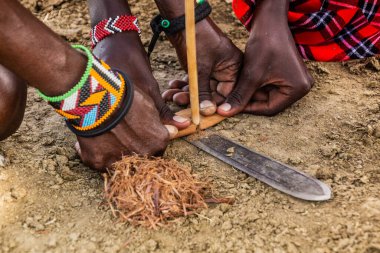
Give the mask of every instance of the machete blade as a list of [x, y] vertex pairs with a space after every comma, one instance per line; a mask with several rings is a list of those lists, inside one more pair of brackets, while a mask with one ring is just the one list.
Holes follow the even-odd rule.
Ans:
[[[212, 135], [207, 137], [195, 140], [187, 139], [185, 140], [204, 151], [216, 157], [222, 161], [247, 174], [267, 184], [280, 191], [300, 199], [311, 201], [324, 201], [330, 199], [332, 194], [330, 189], [327, 185], [316, 179], [304, 173], [256, 152], [252, 151], [241, 145], [217, 135]], [[232, 150], [234, 152], [228, 152]]]

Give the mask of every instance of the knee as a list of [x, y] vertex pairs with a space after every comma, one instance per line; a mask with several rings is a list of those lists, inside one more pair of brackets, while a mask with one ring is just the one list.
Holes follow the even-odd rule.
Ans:
[[26, 98], [27, 86], [25, 82], [12, 73], [1, 66], [0, 67], [0, 141], [8, 137], [16, 131], [19, 127], [23, 119], [26, 102]]

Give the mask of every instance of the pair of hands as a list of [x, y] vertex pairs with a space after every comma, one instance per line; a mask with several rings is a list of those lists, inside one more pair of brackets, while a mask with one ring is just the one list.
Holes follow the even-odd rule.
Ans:
[[[200, 106], [202, 115], [211, 115], [217, 111], [220, 115], [229, 117], [241, 112], [270, 116], [279, 113], [308, 93], [312, 86], [313, 80], [309, 74], [297, 50], [291, 33], [288, 26], [285, 11], [284, 18], [272, 19], [274, 15], [270, 15], [259, 7], [244, 54], [223, 34], [210, 18], [205, 19], [197, 24], [197, 51], [199, 75]], [[150, 155], [160, 154], [166, 147], [170, 138], [169, 133], [174, 126], [179, 129], [187, 127], [190, 123], [189, 119], [177, 119], [160, 97], [158, 85], [153, 76], [143, 48], [137, 34], [119, 33], [100, 43], [95, 50], [95, 54], [114, 67], [124, 71], [132, 80], [136, 87], [134, 102], [129, 112], [123, 121], [109, 133], [93, 138], [78, 138], [77, 150], [85, 164], [96, 169], [102, 169], [109, 166], [123, 155], [134, 153]], [[163, 98], [167, 101], [173, 101], [178, 104], [186, 106], [189, 102], [187, 80], [173, 80], [170, 85], [171, 89], [163, 93]], [[185, 33], [181, 32], [169, 38], [176, 50], [182, 66], [186, 69], [186, 54]], [[269, 0], [262, 3], [269, 5]]]

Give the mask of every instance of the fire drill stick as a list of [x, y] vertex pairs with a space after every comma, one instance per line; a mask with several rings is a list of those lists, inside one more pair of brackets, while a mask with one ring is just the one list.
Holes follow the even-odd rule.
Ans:
[[195, 19], [195, 5], [194, 0], [185, 0], [185, 6], [186, 28], [186, 35], [187, 55], [189, 83], [190, 100], [191, 108], [192, 120], [194, 124], [198, 126], [200, 123], [199, 96], [198, 83], [197, 60], [196, 49], [196, 42]]

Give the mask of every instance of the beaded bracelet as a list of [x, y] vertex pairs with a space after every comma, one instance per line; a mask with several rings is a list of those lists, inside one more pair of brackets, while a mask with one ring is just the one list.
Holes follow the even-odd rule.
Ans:
[[51, 105], [55, 108], [56, 112], [64, 117], [68, 126], [76, 135], [84, 137], [94, 137], [110, 130], [118, 124], [128, 111], [133, 99], [133, 94], [132, 85], [124, 73], [112, 69], [104, 62], [98, 59], [85, 47], [77, 44], [74, 48], [85, 53], [88, 59], [87, 67], [80, 81], [69, 91], [61, 96], [49, 97], [38, 91], [39, 95]]
[[[166, 35], [173, 35], [185, 29], [185, 15], [169, 20], [164, 18], [160, 15], [156, 15], [158, 16], [154, 17], [150, 24], [151, 28], [153, 32], [153, 36], [149, 45], [148, 50], [148, 56], [149, 58], [154, 49], [157, 41], [161, 32], [165, 32]], [[207, 17], [211, 14], [212, 10], [211, 6], [207, 1], [203, 0], [197, 0], [197, 6], [195, 10], [195, 18], [196, 22], [199, 22]]]
[[91, 34], [90, 34], [92, 45], [92, 49], [101, 41], [105, 38], [113, 34], [122, 32], [127, 31], [137, 31], [140, 35], [141, 31], [139, 27], [137, 17], [129, 15], [122, 15], [120, 16], [112, 17], [101, 21], [91, 29]]

